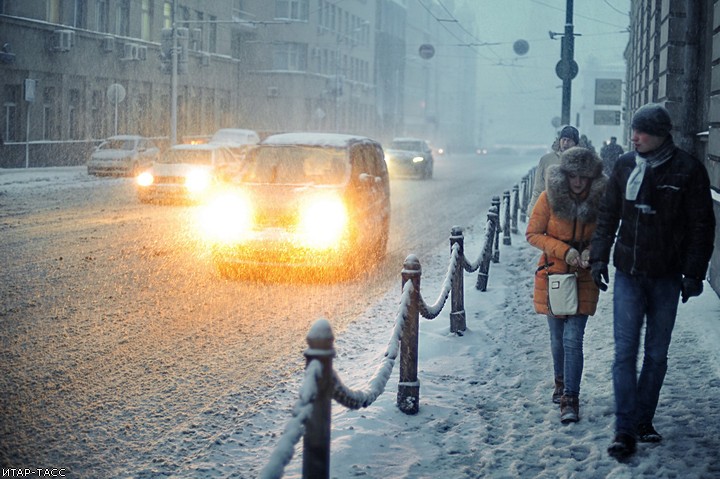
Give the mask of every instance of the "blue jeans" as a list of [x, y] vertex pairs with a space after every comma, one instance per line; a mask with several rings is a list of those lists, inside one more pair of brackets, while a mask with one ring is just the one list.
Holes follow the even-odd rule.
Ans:
[[[676, 317], [681, 286], [681, 275], [659, 278], [651, 278], [629, 275], [616, 269], [614, 284], [614, 327], [615, 357], [613, 367], [613, 381], [615, 400], [616, 432], [635, 435], [637, 424], [651, 424], [654, 417], [661, 389], [667, 369], [667, 356]], [[638, 377], [637, 371], [637, 360], [642, 331], [645, 322], [644, 353], [642, 367]]]
[[548, 314], [547, 318], [550, 334], [551, 351], [553, 360], [554, 375], [556, 379], [564, 379], [564, 394], [570, 396], [578, 396], [580, 391], [580, 385], [584, 362], [583, 353], [583, 339], [588, 317], [587, 315], [575, 315], [564, 318], [557, 318]]

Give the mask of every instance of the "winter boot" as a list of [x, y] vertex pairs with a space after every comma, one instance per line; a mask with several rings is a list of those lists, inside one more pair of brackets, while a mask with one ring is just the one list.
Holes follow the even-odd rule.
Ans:
[[555, 378], [554, 382], [555, 386], [552, 396], [552, 402], [556, 404], [560, 404], [560, 399], [563, 394], [564, 390], [564, 382], [562, 378]]
[[562, 423], [566, 424], [579, 421], [579, 400], [578, 396], [573, 396], [563, 395], [560, 400], [560, 418]]
[[656, 431], [651, 423], [646, 424], [639, 424], [637, 429], [638, 437], [638, 441], [646, 443], [654, 443], [661, 442], [662, 436]]
[[636, 438], [630, 435], [623, 433], [618, 433], [607, 450], [609, 455], [620, 462], [624, 461], [636, 452]]

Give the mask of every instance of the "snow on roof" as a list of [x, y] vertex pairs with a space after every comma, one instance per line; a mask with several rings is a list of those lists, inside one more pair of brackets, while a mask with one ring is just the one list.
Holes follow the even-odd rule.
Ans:
[[116, 140], [135, 139], [139, 139], [144, 138], [140, 135], [130, 134], [122, 134], [118, 135], [114, 135], [107, 138], [107, 140]]
[[178, 144], [171, 147], [171, 149], [178, 150], [212, 150], [222, 148], [226, 148], [225, 145], [209, 143], [203, 143], [199, 144]]
[[365, 136], [331, 133], [297, 132], [299, 133], [287, 133], [272, 135], [265, 139], [261, 144], [270, 145], [293, 145], [322, 146], [340, 148], [346, 148], [350, 143], [363, 142], [375, 142]]

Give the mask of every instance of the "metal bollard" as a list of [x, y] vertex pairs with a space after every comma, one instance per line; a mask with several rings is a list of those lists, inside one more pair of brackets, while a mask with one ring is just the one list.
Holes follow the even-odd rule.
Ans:
[[464, 240], [463, 231], [460, 226], [455, 226], [451, 229], [450, 246], [451, 253], [455, 243], [459, 244], [459, 254], [458, 263], [452, 280], [451, 297], [450, 332], [460, 335], [466, 330], [466, 316], [464, 308], [464, 266], [465, 262], [464, 251]]
[[491, 204], [495, 207], [498, 215], [497, 221], [495, 225], [495, 237], [493, 243], [494, 248], [492, 258], [493, 263], [498, 263], [500, 258], [499, 243], [501, 228], [499, 220], [499, 215], [501, 211], [501, 202], [499, 196], [493, 196]]
[[510, 191], [506, 190], [503, 194], [503, 203], [505, 206], [503, 212], [503, 245], [511, 245], [510, 217]]
[[330, 323], [324, 319], [318, 319], [312, 326], [306, 338], [309, 347], [305, 350], [306, 366], [313, 360], [319, 360], [322, 365], [322, 374], [318, 381], [317, 388], [317, 395], [314, 399], [312, 413], [305, 426], [305, 431], [303, 443], [303, 478], [329, 479], [331, 431], [331, 405], [333, 390], [333, 359], [335, 355], [334, 344], [334, 337]]
[[520, 210], [520, 222], [526, 222], [527, 207], [529, 202], [528, 192], [529, 190], [529, 175], [525, 175], [522, 179], [523, 190], [522, 194], [522, 198]]
[[513, 234], [518, 234], [518, 222], [519, 200], [519, 187], [516, 183], [512, 189], [513, 194], [512, 217], [512, 223], [511, 230]]
[[417, 377], [418, 365], [419, 317], [419, 305], [421, 268], [418, 258], [411, 254], [406, 258], [402, 272], [402, 286], [403, 290], [407, 281], [412, 281], [413, 288], [401, 340], [399, 380], [397, 398], [397, 407], [406, 414], [417, 414], [419, 410], [419, 381]]
[[477, 283], [475, 283], [475, 289], [482, 291], [487, 291], [488, 277], [490, 273], [490, 261], [492, 260], [493, 252], [493, 238], [495, 238], [495, 230], [497, 229], [498, 217], [497, 210], [493, 205], [489, 211], [487, 217], [489, 224], [488, 229], [485, 234], [485, 243], [483, 246], [482, 255], [480, 258], [480, 266], [478, 266], [478, 274]]

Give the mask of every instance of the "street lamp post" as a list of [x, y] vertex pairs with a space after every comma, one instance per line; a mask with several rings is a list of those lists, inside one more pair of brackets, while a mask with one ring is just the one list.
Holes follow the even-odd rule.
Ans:
[[177, 0], [173, 0], [172, 11], [172, 43], [171, 60], [172, 64], [171, 83], [171, 125], [170, 146], [173, 146], [177, 144], [177, 105], [178, 71], [178, 54], [177, 49], [178, 45], [177, 36], [176, 13], [177, 9]]

